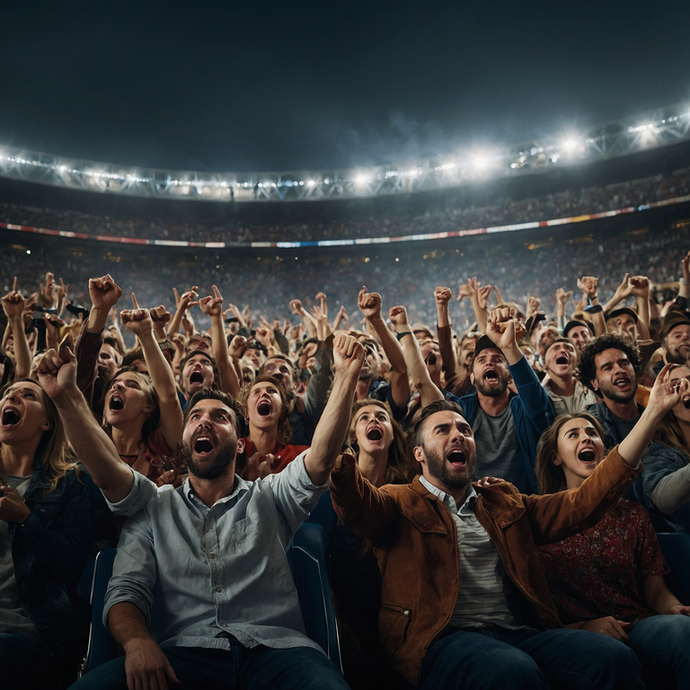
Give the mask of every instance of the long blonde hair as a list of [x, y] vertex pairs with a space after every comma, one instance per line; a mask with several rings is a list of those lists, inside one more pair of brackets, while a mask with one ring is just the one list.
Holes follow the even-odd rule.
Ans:
[[50, 428], [43, 432], [34, 456], [40, 458], [45, 475], [51, 485], [49, 493], [55, 490], [60, 479], [65, 476], [68, 471], [74, 468], [78, 468], [73, 449], [67, 438], [62, 421], [55, 405], [51, 399], [36, 380], [29, 378], [25, 378], [13, 383], [29, 382], [37, 385], [41, 391], [41, 400], [47, 416]]

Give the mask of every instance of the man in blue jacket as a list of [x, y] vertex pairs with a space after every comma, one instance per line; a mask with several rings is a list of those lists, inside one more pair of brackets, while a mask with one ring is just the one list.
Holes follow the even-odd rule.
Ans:
[[[522, 493], [535, 493], [537, 488], [534, 466], [537, 444], [542, 433], [554, 421], [554, 410], [547, 394], [518, 346], [514, 322], [507, 309], [495, 309], [487, 328], [488, 333], [477, 341], [470, 379], [477, 390], [473, 393], [462, 397], [460, 401], [475, 436], [479, 461], [475, 474], [477, 478], [488, 475], [502, 478], [514, 484]], [[510, 391], [509, 385], [512, 377], [517, 393]]]

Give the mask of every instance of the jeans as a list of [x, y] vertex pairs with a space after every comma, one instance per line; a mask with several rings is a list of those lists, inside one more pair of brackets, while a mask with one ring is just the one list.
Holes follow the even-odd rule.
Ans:
[[[175, 690], [224, 690], [322, 690], [326, 688], [336, 690], [349, 690], [338, 669], [323, 653], [308, 647], [277, 649], [260, 646], [249, 649], [235, 641], [231, 641], [231, 650], [183, 647], [170, 647], [163, 650], [180, 682], [180, 686], [169, 684]], [[91, 670], [70, 688], [76, 690], [126, 690], [125, 658], [121, 657]]]
[[674, 679], [678, 688], [690, 688], [690, 617], [682, 615], [654, 615], [637, 623], [629, 633], [629, 645], [636, 653], [643, 667], [648, 687], [669, 688], [674, 687]]
[[624, 644], [606, 636], [581, 630], [562, 629], [539, 632], [532, 629], [512, 631], [494, 625], [484, 629], [455, 631], [434, 644], [423, 659], [419, 686], [428, 690], [459, 690], [463, 688], [481, 689], [546, 690], [550, 687], [607, 690], [642, 690], [641, 669], [635, 653]]

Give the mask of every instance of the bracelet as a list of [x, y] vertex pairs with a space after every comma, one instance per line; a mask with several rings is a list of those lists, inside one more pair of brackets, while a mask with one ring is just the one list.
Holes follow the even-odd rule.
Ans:
[[591, 304], [588, 306], [583, 310], [590, 314], [594, 314], [599, 313], [603, 311], [603, 307], [601, 304], [595, 305], [591, 305]]
[[394, 334], [399, 343], [400, 342], [402, 338], [408, 335], [412, 334], [412, 332], [410, 331], [405, 331], [407, 332], [398, 333]]
[[680, 278], [680, 282], [682, 285], [689, 286], [690, 286], [690, 282], [684, 281], [686, 280], [682, 277]]

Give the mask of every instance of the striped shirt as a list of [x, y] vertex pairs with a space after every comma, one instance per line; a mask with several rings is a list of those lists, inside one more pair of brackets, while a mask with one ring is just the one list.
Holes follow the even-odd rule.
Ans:
[[474, 511], [477, 498], [476, 492], [471, 485], [466, 499], [459, 510], [453, 497], [434, 486], [425, 477], [419, 479], [428, 490], [439, 498], [450, 511], [455, 523], [459, 548], [460, 578], [461, 585], [450, 623], [453, 628], [479, 628], [494, 624], [510, 629], [526, 628], [514, 613], [518, 608], [518, 590], [506, 574], [497, 550], [486, 531], [477, 518]]

